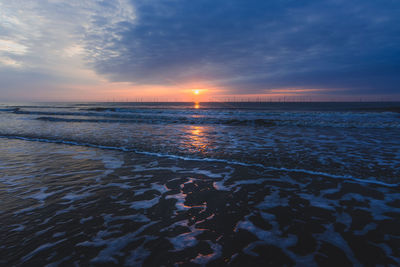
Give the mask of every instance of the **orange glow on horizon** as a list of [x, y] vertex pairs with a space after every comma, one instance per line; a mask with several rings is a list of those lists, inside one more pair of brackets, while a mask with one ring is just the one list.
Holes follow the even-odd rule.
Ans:
[[[220, 87], [206, 81], [196, 81], [179, 84], [159, 85], [136, 85], [129, 82], [109, 82], [101, 80], [97, 83], [91, 84], [75, 85], [67, 84], [60, 86], [51, 93], [46, 92], [46, 96], [38, 94], [38, 99], [48, 101], [79, 101], [122, 102], [190, 102], [194, 103], [194, 108], [200, 108], [199, 102], [228, 102], [253, 101], [257, 102], [280, 101], [299, 101], [324, 100], [317, 94], [323, 91], [322, 89], [306, 88], [289, 88], [269, 89], [259, 94], [230, 94], [230, 88]], [[336, 95], [336, 99], [340, 99]], [[331, 98], [325, 97], [329, 100]], [[347, 97], [342, 99], [349, 99]]]

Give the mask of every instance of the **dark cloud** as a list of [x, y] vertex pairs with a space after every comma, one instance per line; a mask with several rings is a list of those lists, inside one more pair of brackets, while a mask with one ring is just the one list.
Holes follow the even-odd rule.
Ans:
[[315, 1], [273, 0], [269, 1], [247, 0], [209, 0], [195, 1], [173, 0], [150, 0], [148, 1], [132, 1], [137, 17], [136, 22], [120, 22], [119, 31], [112, 27], [113, 34], [107, 31], [99, 17], [96, 23], [104, 29], [103, 35], [88, 36], [87, 48], [91, 53], [90, 60], [97, 71], [115, 81], [128, 81], [139, 84], [168, 84], [203, 79], [225, 87], [231, 88], [233, 93], [260, 93], [272, 88], [318, 88], [333, 92], [337, 89], [346, 90], [350, 93], [361, 93], [374, 94], [399, 92], [400, 79], [400, 2], [387, 0], [378, 1], [366, 0], [343, 1], [339, 0], [323, 1]]

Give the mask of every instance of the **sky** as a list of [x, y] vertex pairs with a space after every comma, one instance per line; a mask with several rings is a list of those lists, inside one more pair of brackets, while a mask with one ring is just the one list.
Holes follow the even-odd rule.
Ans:
[[0, 0], [0, 101], [190, 101], [194, 99], [203, 101], [231, 99], [284, 98], [295, 100], [336, 100], [340, 101], [367, 100], [400, 100], [400, 0], [211, 0], [117, 0], [113, 1], [87, 0], [34, 0]]

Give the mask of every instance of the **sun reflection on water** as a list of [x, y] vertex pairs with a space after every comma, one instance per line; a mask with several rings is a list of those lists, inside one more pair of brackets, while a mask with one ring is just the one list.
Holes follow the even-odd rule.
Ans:
[[192, 126], [189, 131], [190, 135], [191, 143], [192, 147], [193, 147], [198, 151], [203, 151], [207, 150], [209, 141], [207, 137], [204, 132], [204, 127], [202, 126]]

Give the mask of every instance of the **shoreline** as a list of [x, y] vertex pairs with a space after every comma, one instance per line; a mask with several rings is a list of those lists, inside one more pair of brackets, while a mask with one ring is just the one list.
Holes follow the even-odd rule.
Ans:
[[78, 142], [74, 141], [52, 139], [38, 138], [32, 138], [20, 136], [10, 136], [0, 135], [0, 138], [22, 140], [26, 141], [48, 143], [61, 144], [75, 146], [80, 146], [100, 149], [134, 153], [141, 155], [145, 155], [163, 158], [177, 159], [187, 161], [197, 161], [216, 162], [249, 167], [256, 167], [261, 168], [267, 170], [274, 170], [279, 171], [300, 173], [313, 175], [317, 175], [325, 177], [338, 179], [349, 180], [358, 183], [376, 184], [377, 185], [389, 187], [400, 187], [400, 183], [397, 184], [393, 183], [387, 183], [382, 181], [370, 179], [362, 179], [358, 178], [348, 175], [343, 176], [322, 172], [303, 169], [291, 169], [283, 167], [266, 166], [262, 164], [241, 162], [239, 161], [214, 158], [201, 158], [182, 156], [180, 155], [164, 154], [153, 152], [142, 151], [135, 149], [120, 147], [109, 146]]
[[[81, 264], [141, 264], [145, 266], [182, 262], [195, 264], [226, 265], [257, 264], [266, 263], [278, 265], [299, 263], [310, 264], [370, 264], [399, 264], [400, 252], [394, 242], [400, 235], [396, 229], [400, 219], [400, 198], [395, 188], [369, 184], [362, 184], [310, 174], [261, 169], [253, 166], [241, 166], [221, 162], [189, 161], [180, 159], [164, 158], [85, 147], [7, 139], [7, 146], [2, 146], [3, 151], [2, 162], [10, 168], [4, 170], [11, 175], [0, 178], [3, 185], [2, 199], [7, 199], [0, 214], [2, 227], [3, 249], [8, 264], [26, 264], [71, 263], [77, 261]], [[30, 162], [29, 166], [23, 167], [21, 155], [25, 162]], [[28, 174], [35, 176], [28, 179]], [[367, 256], [365, 250], [371, 251]]]

